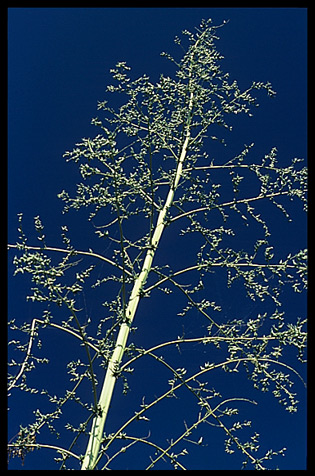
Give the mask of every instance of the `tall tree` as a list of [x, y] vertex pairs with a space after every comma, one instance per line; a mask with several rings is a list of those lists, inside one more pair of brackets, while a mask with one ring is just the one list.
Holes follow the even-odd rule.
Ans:
[[[206, 435], [224, 432], [225, 451], [232, 454], [237, 448], [243, 455], [243, 466], [252, 463], [255, 469], [267, 468], [271, 456], [284, 453], [284, 449], [261, 452], [257, 432], [250, 434], [251, 421], [237, 421], [238, 406], [256, 404], [252, 397], [240, 390], [248, 378], [254, 387], [264, 392], [269, 389], [288, 412], [296, 412], [298, 402], [292, 388], [292, 378], [301, 378], [289, 359], [288, 346], [296, 348], [297, 359], [303, 363], [306, 343], [305, 319], [288, 320], [280, 305], [289, 291], [299, 293], [306, 289], [306, 250], [293, 249], [288, 255], [282, 255], [281, 242], [273, 237], [269, 220], [277, 213], [277, 220], [291, 220], [290, 207], [299, 200], [306, 211], [307, 170], [296, 157], [285, 168], [278, 164], [276, 146], [258, 159], [254, 158], [254, 144], [247, 145], [234, 157], [224, 160], [212, 157], [211, 141], [226, 143], [223, 130], [232, 131], [231, 116], [239, 114], [251, 115], [257, 104], [254, 92], [264, 89], [270, 97], [276, 95], [270, 83], [254, 82], [244, 91], [220, 69], [221, 56], [216, 47], [218, 28], [209, 20], [201, 23], [194, 33], [186, 31], [174, 41], [183, 52], [180, 60], [163, 53], [174, 65], [174, 78], [161, 75], [156, 85], [145, 75], [133, 80], [129, 75], [130, 67], [120, 61], [111, 72], [115, 83], [107, 87], [108, 95], [119, 95], [113, 108], [107, 99], [97, 105], [102, 114], [91, 121], [100, 131], [94, 138], [85, 138], [64, 156], [78, 165], [82, 180], [73, 194], [64, 190], [58, 195], [64, 202], [64, 212], [89, 209], [87, 221], [82, 227], [86, 236], [86, 250], [77, 249], [69, 237], [67, 226], [62, 226], [62, 245], [48, 246], [40, 217], [34, 217], [39, 246], [29, 245], [19, 216], [19, 241], [7, 246], [18, 251], [14, 257], [15, 273], [30, 273], [33, 285], [29, 299], [43, 304], [42, 316], [20, 326], [10, 320], [10, 329], [23, 334], [25, 339], [10, 342], [25, 355], [21, 362], [11, 361], [9, 365], [17, 370], [9, 376], [9, 392], [18, 389], [37, 394], [38, 390], [28, 383], [29, 372], [48, 359], [36, 355], [35, 344], [46, 328], [55, 328], [78, 341], [78, 355], [66, 364], [69, 381], [63, 380], [64, 393], [58, 397], [42, 390], [55, 410], [44, 413], [37, 408], [34, 420], [9, 442], [9, 455], [23, 457], [34, 448], [49, 447], [59, 452], [62, 470], [77, 458], [82, 469], [110, 469], [113, 462], [136, 445], [152, 448], [151, 463], [139, 462], [139, 469], [150, 469], [166, 459], [176, 469], [185, 469], [186, 444], [202, 446], [204, 435], [194, 440], [194, 433], [202, 427]], [[144, 374], [140, 407], [130, 409], [126, 421], [114, 429], [106, 424], [116, 382], [122, 382], [121, 390], [128, 395], [130, 374], [148, 357], [166, 371], [168, 388], [162, 382], [152, 396]], [[164, 445], [143, 434], [142, 425], [148, 425], [153, 410], [171, 401], [184, 391], [189, 395], [182, 431]], [[69, 445], [46, 445], [38, 441], [44, 427], [60, 434], [59, 421], [75, 436]], [[154, 313], [143, 300], [161, 292], [149, 338], [141, 332], [142, 311]], [[239, 394], [223, 395], [213, 386], [219, 371], [232, 380], [237, 373]], [[155, 329], [169, 325], [171, 320], [178, 322], [177, 339], [167, 334], [164, 342], [154, 341]], [[104, 309], [88, 317], [81, 305], [87, 295], [94, 300], [91, 287]], [[176, 236], [176, 247], [181, 254], [181, 267], [176, 270], [166, 237]], [[232, 313], [221, 312], [231, 290], [236, 306]], [[257, 303], [258, 312], [249, 314], [245, 312], [244, 297]], [[73, 403], [81, 416], [68, 423], [67, 409]], [[86, 449], [83, 455], [74, 452], [79, 439], [86, 439]], [[168, 312], [168, 301], [173, 303], [171, 293], [176, 297], [177, 316]], [[218, 285], [224, 300], [218, 303], [213, 296]], [[94, 246], [95, 239], [87, 237], [90, 231], [98, 236], [99, 244]], [[87, 384], [92, 388], [92, 401], [87, 401]], [[189, 336], [183, 323], [188, 320]], [[248, 437], [238, 437], [240, 429]], [[206, 358], [200, 350], [206, 348]]]

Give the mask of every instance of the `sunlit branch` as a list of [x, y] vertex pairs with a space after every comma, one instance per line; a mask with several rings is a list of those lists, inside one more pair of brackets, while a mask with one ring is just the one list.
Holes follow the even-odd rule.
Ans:
[[255, 197], [244, 199], [236, 199], [232, 201], [220, 204], [212, 203], [211, 208], [207, 207], [201, 207], [197, 209], [190, 210], [186, 212], [180, 214], [174, 217], [170, 218], [170, 222], [173, 222], [181, 218], [195, 214], [204, 211], [209, 211], [218, 208], [235, 206], [242, 203], [248, 203], [266, 198], [271, 198], [282, 195], [286, 195], [290, 193], [289, 191], [284, 191], [282, 192], [278, 192], [267, 194], [261, 194]]
[[[274, 269], [282, 269], [284, 264], [271, 264], [249, 263], [245, 263], [235, 262], [227, 263], [224, 261], [222, 262], [207, 262], [203, 264], [201, 263], [197, 265], [191, 266], [173, 273], [169, 276], [165, 276], [160, 280], [154, 284], [147, 288], [142, 289], [144, 293], [148, 293], [159, 286], [165, 282], [169, 280], [174, 284], [180, 286], [180, 284], [173, 281], [174, 277], [184, 274], [184, 273], [205, 268], [219, 267], [220, 268], [237, 268], [241, 267], [250, 268], [266, 268], [271, 270]], [[296, 268], [295, 265], [286, 264], [286, 268]], [[155, 270], [153, 270], [158, 274], [163, 274]]]
[[282, 169], [273, 166], [269, 166], [261, 164], [254, 164], [249, 165], [245, 164], [233, 164], [225, 163], [227, 164], [218, 165], [214, 165], [212, 164], [208, 166], [196, 166], [185, 169], [185, 171], [206, 170], [212, 169], [216, 170], [225, 169], [242, 168], [246, 169], [251, 170], [251, 168], [260, 168], [268, 170], [276, 171], [277, 172]]
[[211, 416], [219, 422], [219, 426], [224, 429], [227, 434], [233, 438], [238, 444], [239, 449], [244, 453], [254, 462], [256, 461], [256, 457], [255, 459], [238, 440], [228, 429], [222, 422], [220, 418], [215, 413], [219, 408], [221, 406], [229, 402], [238, 401], [245, 401], [250, 403], [255, 404], [255, 402], [251, 400], [244, 398], [240, 398], [237, 397], [233, 398], [227, 399], [219, 403], [213, 410], [207, 402], [207, 409], [206, 413], [202, 417], [199, 415], [197, 422], [194, 423], [183, 433], [174, 441], [170, 444], [168, 448], [161, 453], [146, 469], [147, 470], [151, 469], [155, 465], [157, 461], [163, 457], [165, 453], [170, 451], [170, 449], [180, 442], [183, 439], [187, 436], [191, 434], [192, 431], [205, 421]]
[[[132, 440], [134, 444], [135, 443], [139, 442], [147, 445], [152, 447], [156, 450], [160, 452], [164, 452], [164, 455], [168, 457], [171, 460], [173, 460], [173, 456], [166, 451], [155, 443], [143, 437], [135, 437], [123, 434], [125, 435], [121, 439], [128, 440]], [[109, 469], [107, 468], [110, 462], [114, 460], [118, 455], [119, 454], [130, 446], [129, 444], [128, 447], [124, 447], [124, 448], [119, 450], [110, 458], [108, 460], [104, 466], [100, 469], [102, 470]], [[176, 464], [183, 470], [187, 469], [180, 463], [176, 460]]]
[[[83, 255], [92, 257], [97, 258], [123, 271], [123, 267], [111, 260], [103, 256], [92, 251], [69, 250], [60, 248], [46, 246], [42, 247], [38, 246], [31, 246], [25, 245], [22, 249], [30, 250], [49, 251], [53, 251], [67, 254], [76, 255]], [[21, 249], [21, 245], [17, 245], [7, 244], [8, 248], [12, 248]], [[132, 277], [133, 275], [132, 273], [125, 269], [125, 273]]]
[[14, 388], [16, 384], [19, 379], [23, 374], [26, 368], [27, 364], [28, 361], [31, 355], [32, 346], [33, 342], [35, 336], [34, 336], [36, 329], [36, 325], [37, 319], [33, 319], [31, 326], [30, 333], [30, 337], [27, 349], [25, 358], [17, 375], [13, 380], [8, 387], [8, 392], [13, 388]]
[[[119, 194], [117, 174], [115, 170], [114, 177], [115, 198], [116, 204], [116, 210], [118, 221], [119, 232], [120, 240], [120, 246], [122, 262], [122, 297], [123, 311], [123, 315], [125, 318], [126, 300], [126, 275], [125, 248], [123, 231], [122, 226], [122, 219], [120, 211], [121, 204], [119, 202]], [[113, 162], [114, 162], [114, 157], [111, 157]]]
[[97, 387], [94, 374], [93, 365], [93, 361], [90, 354], [89, 348], [88, 341], [85, 336], [85, 334], [81, 326], [74, 309], [71, 305], [69, 305], [66, 299], [62, 296], [57, 292], [57, 293], [71, 313], [71, 314], [75, 320], [76, 323], [83, 342], [84, 348], [85, 348], [88, 360], [89, 370], [91, 378], [93, 395], [94, 399], [94, 404], [95, 410], [97, 407], [97, 392], [96, 387]]
[[[183, 343], [188, 343], [203, 342], [201, 343], [231, 342], [235, 341], [235, 336], [230, 337], [220, 336], [202, 336], [204, 337], [190, 338], [179, 338], [175, 340], [164, 342], [153, 347], [149, 349], [134, 349], [140, 353], [133, 357], [122, 365], [120, 370], [123, 372], [125, 368], [129, 367], [135, 361], [145, 355], [151, 355], [155, 351], [164, 347], [171, 345], [175, 345], [177, 346]], [[246, 342], [255, 341], [278, 341], [279, 338], [276, 336], [255, 336], [251, 337], [243, 336], [238, 336], [237, 339], [238, 340]]]
[[[61, 453], [63, 455], [65, 455], [73, 457], [79, 460], [81, 459], [81, 457], [70, 451], [60, 447], [53, 445], [37, 443], [31, 444], [33, 443], [26, 443], [22, 445], [24, 446], [22, 447], [38, 449], [42, 448], [51, 449]], [[19, 446], [14, 444], [8, 444], [9, 449], [10, 448], [19, 448]]]
[[[196, 136], [191, 139], [190, 144], [191, 146], [195, 142], [207, 131], [211, 124], [215, 124], [217, 117], [221, 115], [221, 110], [219, 110], [214, 116], [211, 120], [207, 121], [206, 125], [203, 127], [201, 129], [196, 135]], [[232, 99], [229, 103], [227, 103], [225, 107], [227, 108], [234, 103], [241, 98], [246, 96], [253, 88], [253, 86], [252, 86], [236, 97]]]
[[[241, 357], [239, 358], [232, 358], [228, 359], [223, 362], [216, 364], [211, 364], [208, 366], [203, 368], [199, 371], [189, 377], [184, 379], [176, 385], [158, 397], [152, 402], [148, 404], [143, 405], [143, 408], [122, 425], [111, 437], [110, 441], [105, 445], [103, 449], [103, 454], [115, 440], [119, 434], [127, 428], [127, 426], [144, 414], [145, 412], [164, 399], [168, 397], [175, 392], [184, 385], [187, 386], [188, 383], [196, 379], [202, 375], [210, 371], [224, 367], [234, 363], [243, 362], [255, 362], [255, 357]], [[256, 360], [259, 361], [270, 362], [288, 369], [295, 373], [302, 381], [304, 383], [302, 378], [297, 371], [288, 365], [278, 360], [267, 358], [261, 357], [257, 357]], [[101, 453], [95, 463], [96, 466], [102, 455]]]

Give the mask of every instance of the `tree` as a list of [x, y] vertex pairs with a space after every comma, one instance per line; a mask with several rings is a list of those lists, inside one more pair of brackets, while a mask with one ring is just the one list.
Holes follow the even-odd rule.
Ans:
[[[48, 447], [60, 454], [61, 470], [79, 463], [81, 469], [109, 469], [127, 452], [139, 446], [146, 448], [138, 469], [152, 469], [164, 460], [176, 469], [186, 469], [185, 460], [191, 448], [203, 446], [203, 436], [193, 436], [200, 430], [216, 439], [215, 432], [223, 432], [225, 439], [225, 452], [232, 454], [237, 448], [243, 456], [243, 466], [251, 463], [255, 469], [267, 468], [272, 455], [283, 454], [285, 449], [261, 451], [258, 432], [250, 433], [251, 420], [237, 420], [240, 407], [257, 403], [241, 390], [248, 378], [254, 388], [266, 393], [269, 389], [287, 411], [296, 413], [298, 401], [292, 389], [292, 378], [303, 379], [291, 364], [292, 347], [296, 349], [298, 362], [303, 362], [306, 343], [305, 319], [298, 317], [292, 323], [281, 308], [288, 292], [301, 293], [306, 289], [306, 249], [294, 250], [285, 256], [274, 239], [269, 222], [274, 213], [290, 221], [289, 208], [299, 200], [306, 212], [307, 170], [296, 157], [287, 167], [279, 166], [275, 146], [259, 160], [252, 159], [254, 144], [247, 145], [234, 157], [224, 160], [212, 157], [212, 143], [226, 145], [226, 132], [232, 131], [233, 114], [251, 115], [257, 103], [254, 93], [264, 89], [270, 97], [276, 95], [270, 83], [254, 82], [244, 91], [219, 67], [222, 57], [216, 49], [217, 30], [224, 25], [215, 26], [209, 21], [203, 21], [195, 33], [183, 31], [183, 38], [176, 37], [175, 42], [183, 52], [179, 60], [163, 52], [176, 68], [174, 78], [162, 75], [155, 85], [145, 76], [132, 80], [127, 64], [121, 61], [111, 72], [115, 83], [107, 87], [108, 95], [119, 95], [114, 108], [105, 100], [97, 105], [103, 116], [91, 120], [100, 132], [93, 138], [85, 138], [64, 156], [78, 165], [82, 179], [73, 195], [64, 190], [58, 196], [64, 203], [64, 213], [79, 211], [88, 219], [83, 231], [91, 234], [85, 250], [77, 249], [69, 235], [68, 226], [61, 226], [62, 245], [48, 246], [40, 216], [35, 217], [35, 228], [39, 245], [29, 245], [23, 226], [23, 215], [19, 214], [19, 241], [7, 246], [18, 253], [13, 258], [16, 273], [29, 273], [33, 284], [28, 299], [39, 304], [43, 315], [19, 326], [11, 319], [9, 329], [24, 336], [9, 343], [24, 355], [18, 363], [14, 358], [9, 364], [15, 371], [9, 375], [9, 392], [18, 390], [28, 392], [36, 399], [45, 399], [47, 411], [35, 410], [35, 420], [9, 441], [9, 455], [23, 457], [36, 448]], [[45, 329], [57, 329], [78, 342], [77, 355], [65, 362], [68, 376], [60, 377], [63, 389], [61, 396], [31, 386], [31, 376], [41, 364], [48, 364], [48, 358], [38, 355], [34, 345], [41, 347]], [[107, 423], [116, 383], [128, 398], [133, 376], [144, 359], [151, 359], [153, 368], [162, 368], [163, 384], [152, 393], [144, 383], [137, 409], [130, 407], [125, 421], [113, 429]], [[188, 394], [191, 408], [184, 408], [182, 430], [165, 445], [144, 433], [155, 409], [172, 404], [184, 392]], [[153, 326], [171, 325], [165, 319], [176, 321], [178, 330], [175, 339], [165, 332], [165, 341], [154, 341], [154, 334], [141, 337], [141, 308], [152, 313], [149, 305], [158, 291], [160, 296]], [[231, 381], [237, 373], [239, 396], [221, 394], [214, 384], [219, 373]], [[180, 246], [182, 267], [174, 270], [166, 239], [174, 235]], [[38, 440], [47, 428], [68, 443], [45, 444]], [[102, 305], [94, 316], [86, 316], [83, 304], [86, 296]], [[226, 315], [223, 309], [228, 295], [237, 300], [236, 312]], [[245, 298], [256, 303], [260, 312], [245, 315]], [[219, 303], [212, 297], [218, 284], [224, 301]], [[178, 314], [167, 315], [174, 295]], [[81, 439], [87, 443], [84, 454], [75, 450]], [[67, 409], [73, 405], [77, 409], [70, 423]], [[147, 450], [151, 450], [150, 463], [146, 462]]]

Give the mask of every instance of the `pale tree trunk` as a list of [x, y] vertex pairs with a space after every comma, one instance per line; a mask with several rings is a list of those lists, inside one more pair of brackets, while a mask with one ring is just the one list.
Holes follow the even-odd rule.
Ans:
[[81, 469], [84, 470], [94, 469], [97, 464], [100, 446], [103, 438], [103, 431], [111, 400], [116, 380], [116, 376], [125, 351], [127, 341], [131, 325], [135, 315], [140, 298], [141, 291], [145, 284], [152, 265], [153, 259], [165, 226], [166, 215], [173, 202], [174, 197], [182, 172], [183, 165], [187, 152], [188, 145], [190, 137], [190, 120], [193, 101], [193, 94], [191, 91], [189, 100], [188, 111], [189, 111], [185, 139], [181, 151], [177, 166], [176, 174], [163, 208], [159, 213], [150, 248], [147, 252], [141, 272], [135, 282], [130, 297], [126, 310], [125, 321], [121, 325], [113, 353], [109, 361], [98, 405], [98, 412], [93, 421], [88, 444]]

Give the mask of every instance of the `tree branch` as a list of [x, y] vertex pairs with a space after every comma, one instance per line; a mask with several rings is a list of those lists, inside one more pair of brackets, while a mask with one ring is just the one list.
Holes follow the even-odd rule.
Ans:
[[[52, 251], [68, 254], [79, 255], [83, 255], [92, 257], [97, 258], [109, 264], [122, 271], [123, 271], [123, 267], [109, 259], [103, 256], [92, 251], [69, 250], [65, 249], [47, 246], [42, 247], [38, 246], [30, 246], [26, 245], [22, 248], [27, 250]], [[21, 246], [17, 244], [16, 245], [8, 244], [7, 247], [10, 248], [21, 249]], [[125, 269], [125, 273], [132, 277], [133, 277], [133, 273]]]
[[197, 213], [204, 211], [208, 211], [212, 209], [220, 208], [230, 206], [228, 207], [237, 205], [241, 203], [248, 203], [254, 201], [260, 200], [266, 198], [272, 198], [276, 196], [285, 195], [289, 194], [289, 191], [284, 191], [282, 192], [277, 192], [269, 194], [261, 194], [255, 197], [250, 198], [246, 199], [240, 199], [238, 200], [236, 199], [232, 201], [219, 204], [212, 203], [210, 209], [207, 205], [207, 207], [201, 207], [197, 209], [191, 210], [178, 215], [170, 219], [170, 222], [173, 222], [181, 218], [192, 215], [192, 214]]

